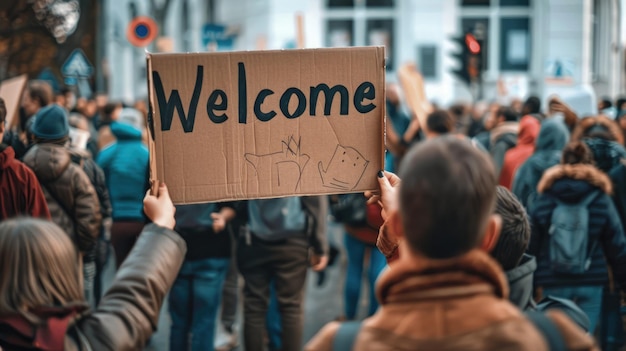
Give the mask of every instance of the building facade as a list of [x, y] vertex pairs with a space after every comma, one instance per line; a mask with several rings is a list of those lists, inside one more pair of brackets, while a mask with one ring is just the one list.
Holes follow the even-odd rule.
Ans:
[[[171, 0], [162, 34], [170, 39], [168, 51], [207, 51], [202, 38], [203, 24], [223, 24], [235, 33], [233, 49], [241, 50], [294, 48], [296, 40], [296, 15], [303, 14], [305, 46], [309, 48], [372, 45], [385, 45], [387, 49], [387, 80], [396, 81], [396, 69], [405, 62], [416, 62], [425, 77], [427, 95], [432, 100], [444, 105], [457, 101], [472, 101], [471, 92], [450, 73], [457, 63], [451, 53], [460, 50], [450, 38], [472, 31], [482, 42], [483, 78], [483, 98], [496, 99], [498, 81], [504, 81], [510, 96], [522, 97], [531, 93], [545, 97], [553, 93], [568, 94], [572, 92], [614, 97], [624, 91], [623, 32], [626, 27], [620, 18], [625, 14], [623, 0], [301, 0]], [[106, 61], [108, 65], [108, 91], [113, 99], [131, 100], [146, 97], [145, 53], [143, 49], [131, 47], [125, 39], [125, 24], [135, 15], [150, 15], [152, 2], [145, 0], [108, 0]], [[148, 49], [156, 51], [156, 45]]]

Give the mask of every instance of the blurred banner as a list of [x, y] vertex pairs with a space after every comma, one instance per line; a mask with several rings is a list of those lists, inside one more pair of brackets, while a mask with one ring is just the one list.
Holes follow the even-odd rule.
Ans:
[[236, 35], [229, 27], [221, 25], [213, 24], [208, 23], [203, 26], [202, 33], [202, 44], [205, 49], [209, 51], [232, 51], [234, 48], [234, 40]]

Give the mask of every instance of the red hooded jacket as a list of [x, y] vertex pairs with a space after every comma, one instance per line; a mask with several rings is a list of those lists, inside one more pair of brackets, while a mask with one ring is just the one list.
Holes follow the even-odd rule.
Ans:
[[12, 147], [0, 145], [0, 220], [15, 217], [20, 215], [36, 217], [46, 219], [50, 219], [50, 215], [46, 200], [37, 178], [31, 169], [21, 162], [15, 159], [15, 153]]
[[518, 168], [533, 154], [535, 146], [535, 141], [539, 133], [541, 126], [540, 120], [530, 115], [526, 115], [521, 119], [517, 145], [506, 152], [503, 165], [499, 179], [499, 184], [510, 190], [512, 186], [513, 179]]

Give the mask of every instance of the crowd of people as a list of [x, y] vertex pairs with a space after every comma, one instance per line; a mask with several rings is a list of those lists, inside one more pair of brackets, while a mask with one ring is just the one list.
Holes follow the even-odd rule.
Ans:
[[[324, 283], [324, 270], [344, 251], [347, 259], [342, 311], [304, 346], [305, 350], [500, 350], [575, 350], [618, 349], [624, 342], [620, 310], [622, 290], [626, 290], [626, 239], [623, 228], [626, 218], [626, 102], [602, 100], [596, 116], [579, 116], [556, 96], [550, 99], [545, 110], [537, 96], [505, 104], [498, 102], [435, 108], [420, 119], [406, 112], [400, 87], [390, 84], [387, 89], [387, 138], [386, 169], [379, 172], [380, 191], [363, 194], [298, 197], [173, 206], [164, 183], [154, 195], [149, 190], [149, 154], [146, 145], [146, 106], [77, 98], [69, 89], [56, 92], [44, 81], [28, 82], [16, 117], [8, 122], [6, 104], [0, 103], [0, 350], [142, 350], [157, 327], [160, 310], [167, 295], [171, 323], [169, 350], [230, 350], [238, 346], [237, 305], [243, 300], [242, 342], [246, 351], [303, 349], [303, 302], [308, 269], [319, 272], [319, 285]], [[358, 320], [363, 275], [367, 276], [367, 319]], [[329, 219], [344, 230], [341, 246], [327, 239]], [[117, 270], [112, 286], [104, 292], [102, 272], [109, 263]], [[227, 337], [218, 341], [214, 332], [220, 328]]]

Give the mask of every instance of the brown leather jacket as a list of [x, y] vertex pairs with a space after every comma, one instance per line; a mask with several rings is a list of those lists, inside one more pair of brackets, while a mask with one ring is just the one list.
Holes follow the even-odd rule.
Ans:
[[79, 250], [83, 253], [90, 252], [95, 245], [98, 237], [102, 219], [97, 194], [88, 177], [78, 165], [72, 163], [70, 151], [63, 146], [52, 144], [37, 144], [28, 151], [24, 158], [24, 163], [34, 171], [40, 183], [48, 204], [52, 220], [69, 234]]
[[[496, 262], [482, 251], [475, 250], [463, 256], [449, 260], [401, 259], [384, 272], [377, 285], [377, 296], [382, 306], [375, 315], [365, 320], [355, 342], [354, 350], [364, 351], [389, 350], [526, 350], [538, 351], [549, 349], [541, 333], [526, 319], [520, 311], [507, 300], [508, 288], [505, 276]], [[562, 334], [569, 350], [596, 350], [593, 339], [585, 333], [559, 312], [548, 312], [549, 316]], [[332, 350], [332, 343], [339, 324], [333, 323], [323, 328], [304, 349], [309, 351]]]
[[[182, 264], [187, 248], [183, 239], [175, 232], [152, 224], [145, 227], [132, 251], [118, 271], [111, 287], [94, 311], [86, 311], [84, 304], [55, 308], [53, 316], [50, 308], [42, 308], [39, 314], [52, 315], [46, 324], [32, 327], [23, 317], [0, 316], [0, 347], [7, 351], [14, 350], [6, 344], [12, 339], [14, 346], [16, 340], [20, 341], [19, 345], [37, 345], [40, 349], [75, 351], [113, 351], [142, 350], [157, 326], [159, 314], [164, 298], [174, 281]], [[3, 334], [3, 330], [14, 331]], [[65, 320], [63, 327], [58, 324]]]

